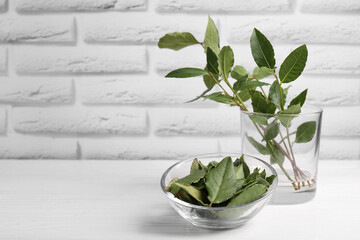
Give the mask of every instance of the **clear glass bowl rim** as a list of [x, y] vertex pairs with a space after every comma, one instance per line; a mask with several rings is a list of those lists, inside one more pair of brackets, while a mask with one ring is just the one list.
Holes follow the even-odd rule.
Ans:
[[[191, 158], [184, 160], [179, 161], [168, 168], [163, 174], [161, 178], [160, 183], [162, 189], [165, 194], [170, 200], [175, 202], [186, 207], [197, 208], [195, 209], [212, 210], [223, 210], [240, 208], [246, 206], [251, 205], [262, 200], [272, 194], [276, 188], [278, 184], [278, 177], [276, 171], [271, 165], [264, 161], [256, 157], [249, 155], [244, 154], [245, 157], [250, 157], [262, 163], [266, 166], [271, 170], [272, 174], [277, 176], [274, 180], [274, 181], [271, 185], [266, 193], [259, 198], [247, 203], [239, 205], [227, 207], [211, 207], [195, 205], [190, 203], [185, 202], [177, 198], [175, 198], [173, 194], [169, 192], [165, 191], [165, 179], [169, 172], [175, 167], [188, 161], [193, 161], [194, 158]], [[225, 156], [232, 156], [239, 155], [239, 153], [214, 153], [212, 154], [208, 154], [202, 155], [195, 157], [200, 159], [202, 158]]]
[[254, 115], [259, 115], [275, 117], [276, 116], [292, 116], [297, 117], [302, 116], [317, 115], [322, 113], [323, 111], [324, 110], [320, 107], [312, 105], [305, 105], [301, 108], [307, 110], [310, 112], [295, 114], [276, 114], [264, 113], [249, 111], [247, 111], [240, 109], [241, 114]]

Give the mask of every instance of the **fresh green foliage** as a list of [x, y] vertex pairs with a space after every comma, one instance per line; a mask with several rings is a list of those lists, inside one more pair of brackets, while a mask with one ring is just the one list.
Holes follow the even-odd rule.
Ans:
[[276, 147], [272, 141], [267, 141], [266, 146], [270, 154], [270, 163], [273, 164], [277, 164], [281, 166], [282, 166], [285, 159], [285, 157], [283, 153]]
[[182, 68], [180, 69], [179, 69], [172, 71], [165, 76], [167, 78], [186, 78], [198, 76], [209, 74], [207, 72], [201, 69], [195, 68]]
[[266, 67], [272, 69], [274, 69], [275, 65], [274, 51], [272, 46], [268, 39], [258, 30], [255, 27], [254, 29], [250, 39], [250, 45], [252, 54], [254, 59], [256, 63], [259, 67]]
[[250, 93], [252, 102], [251, 103], [253, 107], [254, 112], [267, 113], [272, 114], [275, 112], [276, 108], [276, 106], [271, 102], [267, 101], [265, 97], [263, 96], [261, 92], [257, 91], [253, 91], [251, 92]]
[[316, 130], [316, 122], [314, 121], [310, 121], [302, 124], [297, 128], [295, 142], [298, 143], [304, 143], [308, 142], [312, 140], [315, 134]]
[[188, 193], [190, 196], [203, 205], [205, 205], [206, 199], [206, 194], [202, 191], [193, 186], [189, 185], [187, 185], [177, 182], [173, 183], [178, 186], [181, 189]]
[[253, 89], [257, 87], [269, 85], [268, 83], [259, 81], [247, 81], [245, 82], [238, 87], [240, 88], [238, 88], [240, 91], [245, 90]]
[[203, 44], [205, 49], [209, 48], [217, 55], [218, 55], [220, 51], [219, 38], [218, 31], [213, 21], [209, 16], [208, 18], [208, 23], [205, 35], [204, 44]]
[[280, 127], [278, 122], [274, 121], [265, 128], [264, 133], [263, 140], [268, 141], [274, 139], [279, 133], [279, 127]]
[[231, 198], [236, 190], [236, 180], [234, 168], [232, 160], [230, 157], [225, 157], [215, 168], [211, 169], [205, 179], [206, 188], [208, 192], [208, 200], [212, 203], [219, 203], [227, 200]]
[[[255, 113], [248, 115], [254, 126], [259, 133], [261, 138], [256, 138], [246, 135], [248, 141], [259, 153], [270, 156], [270, 163], [282, 166], [286, 158], [291, 162], [295, 177], [304, 176], [296, 164], [293, 149], [294, 144], [306, 143], [312, 140], [316, 132], [316, 122], [308, 122], [300, 124], [294, 132], [290, 133], [289, 129], [292, 125], [293, 119], [297, 117], [306, 100], [308, 89], [304, 90], [290, 101], [287, 97], [290, 86], [286, 84], [297, 80], [302, 73], [306, 65], [308, 54], [308, 50], [305, 44], [292, 51], [283, 62], [280, 67], [276, 66], [275, 53], [272, 45], [265, 35], [255, 28], [250, 37], [250, 47], [253, 58], [257, 66], [251, 71], [247, 71], [242, 65], [235, 65], [235, 60], [240, 58], [235, 58], [234, 53], [230, 46], [221, 47], [219, 33], [213, 20], [209, 16], [204, 41], [200, 42], [190, 33], [170, 33], [161, 38], [158, 47], [176, 50], [192, 45], [196, 45], [203, 48], [206, 56], [206, 63], [203, 69], [195, 68], [183, 68], [172, 71], [165, 77], [182, 78], [202, 76], [206, 89], [198, 96], [190, 102], [200, 99], [209, 100], [232, 106], [237, 106], [243, 111], [251, 111]], [[239, 181], [233, 186], [238, 188], [246, 185], [246, 182]], [[210, 165], [206, 167], [206, 172], [210, 172], [217, 167]], [[289, 174], [283, 169], [284, 173], [296, 188]], [[183, 189], [183, 197], [192, 196]], [[235, 168], [235, 176], [241, 174], [240, 170]], [[198, 186], [204, 187], [204, 182], [199, 181]]]
[[279, 84], [278, 81], [275, 80], [271, 86], [269, 92], [269, 100], [280, 110], [282, 110], [285, 102], [286, 96], [285, 92]]
[[270, 69], [266, 67], [255, 67], [254, 71], [253, 69], [253, 74], [252, 74], [254, 78], [261, 79], [265, 78], [269, 76], [272, 76], [274, 74], [274, 70], [272, 69]]
[[208, 71], [214, 75], [218, 76], [219, 74], [218, 62], [218, 58], [216, 54], [209, 48], [207, 48], [207, 56], [206, 54], [207, 59], [207, 63], [206, 67]]
[[306, 45], [302, 45], [289, 54], [290, 55], [285, 59], [280, 68], [279, 75], [280, 79], [282, 83], [287, 83], [291, 82], [295, 80], [300, 76], [304, 69], [306, 64], [308, 53]]
[[301, 108], [302, 107], [306, 99], [306, 97], [308, 89], [307, 89], [303, 91], [296, 97], [290, 102], [289, 106], [300, 104]]
[[281, 122], [283, 126], [288, 127], [291, 125], [291, 122], [294, 117], [295, 117], [294, 115], [298, 114], [301, 112], [301, 108], [300, 104], [296, 104], [298, 105], [293, 105], [289, 107], [285, 110], [279, 111], [279, 115], [277, 116], [280, 121]]
[[253, 114], [249, 115], [249, 118], [255, 123], [257, 123], [263, 125], [268, 125], [268, 118], [266, 116], [257, 114]]
[[167, 48], [175, 50], [179, 50], [185, 47], [196, 44], [200, 44], [192, 34], [187, 32], [177, 32], [173, 33], [169, 33], [167, 34], [159, 40], [158, 44], [159, 48]]
[[262, 196], [266, 192], [268, 188], [265, 186], [261, 184], [256, 184], [246, 189], [240, 193], [237, 197], [232, 199], [228, 205], [229, 206], [233, 206], [240, 205], [245, 203], [250, 202], [257, 199]]
[[218, 63], [219, 69], [221, 73], [225, 80], [227, 80], [232, 67], [234, 63], [234, 57], [233, 50], [228, 46], [226, 46], [221, 49], [221, 50], [218, 57]]
[[190, 184], [199, 182], [205, 175], [206, 173], [207, 172], [203, 169], [199, 170], [193, 170], [191, 174], [187, 176], [178, 180], [177, 183], [185, 184], [189, 185]]
[[245, 68], [241, 66], [237, 65], [233, 68], [233, 69], [231, 73], [231, 77], [237, 80], [242, 80], [244, 76], [245, 78], [246, 76], [245, 81], [247, 78], [247, 76], [248, 74]]
[[209, 99], [217, 102], [222, 103], [230, 104], [232, 106], [236, 105], [236, 103], [234, 99], [229, 96], [225, 95], [221, 92], [217, 92], [210, 94], [202, 97], [202, 98], [207, 99]]
[[268, 148], [264, 146], [260, 143], [256, 141], [253, 137], [249, 136], [246, 136], [248, 141], [253, 145], [253, 147], [257, 149], [257, 151], [264, 155], [270, 155], [270, 152]]
[[180, 179], [178, 177], [171, 180], [165, 190], [174, 194], [174, 196], [189, 203], [204, 206], [216, 207], [240, 205], [260, 198], [268, 189], [276, 177], [275, 175], [267, 176], [265, 170], [261, 171], [256, 167], [251, 174], [243, 155], [233, 162], [231, 157], [226, 157], [219, 162], [213, 161], [209, 162], [206, 168], [198, 159], [194, 159], [190, 170], [190, 174]]

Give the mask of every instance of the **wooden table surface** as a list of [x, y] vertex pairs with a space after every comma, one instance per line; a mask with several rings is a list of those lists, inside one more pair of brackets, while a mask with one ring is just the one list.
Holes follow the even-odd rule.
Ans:
[[29, 240], [74, 239], [119, 239], [123, 240], [168, 239], [286, 239], [292, 240], [301, 239], [360, 239], [360, 161], [321, 161], [319, 165], [318, 188], [317, 196], [310, 203], [283, 206], [275, 205], [268, 205], [253, 219], [241, 227], [235, 229], [218, 231], [196, 228], [181, 218], [170, 206], [159, 185], [161, 175], [174, 161], [157, 161], [151, 160], [141, 161], [69, 160], [0, 160], [0, 240], [23, 239]]

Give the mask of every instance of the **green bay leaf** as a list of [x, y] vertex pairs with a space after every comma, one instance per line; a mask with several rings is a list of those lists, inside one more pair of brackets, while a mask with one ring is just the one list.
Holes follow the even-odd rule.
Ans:
[[263, 140], [268, 141], [274, 139], [279, 133], [280, 126], [278, 125], [280, 124], [275, 121], [274, 121], [266, 127], [264, 131], [264, 133]]
[[256, 89], [257, 87], [269, 85], [269, 84], [265, 82], [257, 81], [253, 80], [255, 81], [249, 81], [243, 82], [241, 86], [238, 88], [241, 92], [243, 90]]
[[192, 162], [190, 170], [190, 174], [194, 173], [196, 170], [200, 170], [201, 168], [199, 164], [199, 162], [197, 158], [194, 158], [193, 162]]
[[291, 82], [295, 80], [300, 76], [304, 69], [306, 64], [308, 53], [306, 45], [302, 45], [290, 53], [288, 57], [285, 59], [280, 68], [279, 72], [279, 76], [282, 83], [287, 83]]
[[[295, 105], [290, 106], [285, 110], [279, 111], [277, 118], [279, 119], [283, 126], [287, 127], [291, 126], [291, 123], [292, 119], [296, 116], [291, 116], [294, 115], [298, 114], [301, 112], [301, 108], [300, 104]], [[288, 115], [290, 116], [287, 116]]]
[[300, 104], [300, 106], [304, 106], [303, 105], [305, 102], [307, 94], [308, 89], [306, 89], [303, 91], [290, 102], [289, 106]]
[[310, 121], [302, 124], [297, 128], [295, 142], [298, 143], [306, 143], [312, 140], [315, 134], [316, 130], [316, 121]]
[[244, 102], [245, 102], [251, 98], [251, 96], [249, 90], [243, 90], [239, 92], [238, 95], [240, 99]]
[[202, 170], [196, 170], [192, 171], [192, 173], [178, 180], [176, 183], [180, 183], [182, 184], [189, 185], [193, 183], [199, 182], [205, 176], [206, 172], [204, 169], [200, 169]]
[[251, 114], [253, 115], [249, 115], [249, 118], [255, 123], [257, 123], [263, 125], [268, 125], [268, 118], [266, 116], [257, 114]]
[[176, 182], [175, 184], [190, 195], [192, 197], [196, 200], [202, 205], [207, 205], [207, 199], [206, 194], [205, 192], [198, 189], [193, 186], [190, 186], [186, 185]]
[[269, 184], [270, 186], [272, 184], [276, 177], [276, 175], [272, 175], [268, 177], [266, 177], [266, 180]]
[[229, 47], [231, 46], [224, 46], [221, 50], [218, 56], [218, 66], [222, 76], [225, 80], [227, 80], [232, 67], [234, 63], [234, 57], [233, 50]]
[[266, 67], [272, 69], [274, 69], [275, 65], [274, 51], [272, 46], [268, 39], [258, 30], [254, 28], [250, 41], [251, 51], [254, 59], [256, 63], [259, 67]]
[[237, 65], [236, 65], [231, 72], [231, 77], [237, 80], [241, 80], [245, 77], [246, 77], [245, 80], [246, 80], [248, 74], [245, 68], [241, 66]]
[[282, 109], [285, 104], [286, 95], [285, 92], [279, 84], [277, 80], [275, 80], [271, 86], [269, 90], [269, 100], [280, 110]]
[[236, 180], [234, 168], [233, 163], [231, 157], [226, 157], [215, 167], [210, 170], [206, 176], [205, 180], [206, 188], [208, 192], [208, 200], [212, 203], [220, 203], [226, 201], [232, 197], [236, 190]]
[[254, 112], [267, 113], [273, 114], [275, 112], [276, 108], [276, 107], [273, 103], [269, 102], [267, 102], [266, 98], [263, 96], [261, 92], [257, 91], [250, 91], [251, 98], [251, 102], [253, 109]]
[[235, 103], [234, 99], [227, 95], [225, 95], [221, 92], [216, 92], [211, 94], [203, 96], [202, 98], [207, 99], [221, 103], [229, 104], [233, 106], [234, 105], [236, 105], [236, 101]]
[[272, 69], [267, 68], [269, 67], [256, 67], [253, 71], [253, 77], [257, 78], [258, 80], [261, 79], [265, 78], [274, 74], [274, 70]]
[[206, 31], [204, 40], [204, 44], [203, 44], [205, 49], [209, 48], [217, 55], [218, 55], [220, 51], [219, 42], [219, 36], [218, 31], [214, 22], [209, 15], [208, 19], [208, 23]]
[[186, 78], [199, 76], [207, 74], [207, 72], [201, 69], [197, 68], [181, 68], [172, 71], [165, 76], [167, 78]]
[[268, 150], [270, 154], [270, 164], [277, 164], [281, 166], [282, 166], [285, 159], [285, 157], [283, 153], [278, 149], [272, 141], [267, 141], [266, 147]]
[[214, 75], [219, 75], [218, 64], [218, 58], [216, 54], [210, 49], [212, 48], [207, 48], [206, 54], [207, 62], [207, 67], [208, 71], [212, 73]]
[[253, 137], [246, 135], [247, 139], [258, 152], [264, 155], [269, 155], [270, 153], [268, 149], [263, 145], [255, 140]]
[[259, 198], [266, 192], [268, 188], [265, 186], [261, 184], [256, 184], [248, 188], [243, 191], [229, 202], [228, 206], [234, 206], [244, 204], [250, 202]]
[[175, 50], [179, 50], [185, 47], [196, 44], [200, 44], [200, 43], [191, 33], [187, 32], [175, 32], [173, 33], [169, 33], [164, 36], [159, 40], [158, 45], [159, 48], [166, 48]]

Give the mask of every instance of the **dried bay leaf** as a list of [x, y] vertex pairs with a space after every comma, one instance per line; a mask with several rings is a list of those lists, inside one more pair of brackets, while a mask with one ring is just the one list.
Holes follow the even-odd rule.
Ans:
[[268, 188], [265, 186], [260, 184], [256, 184], [251, 187], [246, 189], [237, 196], [238, 197], [233, 198], [227, 206], [233, 206], [242, 204], [250, 202], [260, 197], [266, 192]]
[[219, 203], [227, 200], [232, 197], [236, 190], [236, 180], [234, 168], [233, 163], [231, 157], [226, 157], [214, 168], [210, 170], [206, 177], [205, 184], [206, 184], [206, 188], [208, 192], [208, 200], [212, 203]]

